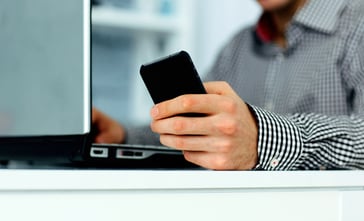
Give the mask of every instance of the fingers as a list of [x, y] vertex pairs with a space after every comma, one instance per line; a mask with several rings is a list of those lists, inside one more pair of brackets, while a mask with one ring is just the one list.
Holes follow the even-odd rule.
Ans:
[[118, 138], [122, 135], [121, 134], [117, 134], [112, 131], [111, 131], [108, 133], [103, 132], [98, 134], [97, 134], [95, 138], [94, 137], [94, 142], [99, 143], [121, 143], [121, 137], [120, 139]]
[[[160, 134], [160, 140], [162, 144], [184, 151], [186, 160], [206, 168], [215, 169], [250, 169], [257, 163], [257, 126], [253, 115], [245, 103], [226, 82], [207, 82], [204, 85], [208, 94], [193, 94], [183, 95], [178, 97], [158, 104], [153, 107], [151, 111], [152, 120], [151, 127], [153, 131]], [[183, 117], [179, 115], [185, 113], [203, 113], [207, 116], [197, 117]]]
[[122, 143], [125, 138], [125, 129], [115, 120], [93, 107], [92, 112], [92, 123], [96, 133], [94, 138], [94, 142], [99, 143]]
[[183, 95], [178, 97], [155, 105], [151, 110], [151, 117], [154, 119], [160, 119], [169, 117], [182, 114], [191, 113], [200, 113], [209, 114], [210, 108], [206, 107], [206, 103], [207, 105], [211, 99], [208, 95], [192, 94], [194, 95]]
[[233, 169], [238, 169], [233, 163], [230, 156], [231, 150], [230, 152], [231, 147], [225, 141], [225, 144], [218, 139], [212, 139], [205, 136], [185, 136], [165, 135], [161, 135], [161, 143], [167, 146], [172, 146], [175, 148], [183, 151], [185, 159], [190, 162], [205, 168], [209, 169], [220, 170]]
[[198, 136], [191, 135], [187, 135], [179, 136], [168, 134], [161, 134], [160, 139], [161, 143], [167, 146], [169, 146], [179, 150], [188, 151], [193, 151], [198, 152], [196, 151], [201, 151], [220, 152], [218, 151], [224, 152], [225, 150], [221, 147], [225, 146], [216, 138], [216, 139], [202, 135], [196, 135]]
[[165, 101], [155, 105], [151, 110], [150, 115], [154, 120], [166, 118], [181, 114], [190, 113], [202, 113], [207, 115], [211, 115], [220, 111], [222, 108], [229, 107], [229, 104], [225, 102], [229, 102], [228, 98], [231, 98], [230, 102], [231, 101], [238, 98], [238, 97], [232, 88], [225, 82], [208, 82], [203, 84], [209, 94], [193, 94], [183, 95], [167, 101]]
[[100, 118], [100, 114], [101, 114], [99, 110], [97, 108], [93, 107], [92, 110], [92, 115], [91, 113], [92, 117], [92, 123], [95, 123], [97, 120], [98, 119]]
[[179, 115], [191, 113], [198, 113], [203, 114], [206, 116], [212, 115], [216, 113], [220, 112], [220, 110], [225, 104], [224, 100], [227, 99], [215, 94], [207, 94], [202, 95], [198, 94], [190, 94], [184, 95], [178, 97], [158, 104], [154, 106], [151, 110], [151, 115], [152, 119], [157, 120], [172, 117]]
[[231, 139], [224, 139], [220, 137], [198, 136], [178, 136], [165, 134], [167, 135], [161, 135], [161, 143], [167, 146], [170, 146], [183, 151], [185, 159], [190, 162], [208, 169], [221, 170], [245, 170], [254, 168], [258, 161], [258, 155], [256, 145], [255, 143], [251, 144], [242, 140], [238, 142], [235, 142]]
[[152, 121], [150, 125], [152, 131], [161, 134], [165, 134], [186, 135], [205, 135], [209, 133], [211, 125], [207, 123], [207, 122], [211, 121], [208, 116], [206, 117], [183, 117], [177, 116], [175, 117], [162, 120]]

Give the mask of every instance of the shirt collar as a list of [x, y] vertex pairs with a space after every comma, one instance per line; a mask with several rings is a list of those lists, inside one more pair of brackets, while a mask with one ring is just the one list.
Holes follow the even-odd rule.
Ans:
[[257, 24], [256, 29], [256, 33], [260, 39], [264, 42], [271, 42], [273, 39], [275, 34], [274, 31], [274, 25], [273, 25], [271, 20], [269, 14], [265, 13], [263, 13]]
[[332, 33], [336, 30], [339, 18], [342, 11], [345, 7], [348, 1], [344, 0], [309, 0], [306, 4], [296, 15], [293, 20], [294, 23], [298, 23], [315, 30], [320, 31], [326, 33]]
[[[339, 18], [341, 12], [347, 4], [346, 0], [309, 0], [306, 4], [297, 14], [293, 19], [293, 23], [297, 23], [313, 29], [327, 33], [333, 33], [336, 29]], [[270, 42], [274, 36], [274, 29], [269, 17], [268, 13], [263, 13], [257, 24], [256, 29], [256, 33], [260, 40], [264, 42]], [[325, 8], [325, 10], [321, 9]]]

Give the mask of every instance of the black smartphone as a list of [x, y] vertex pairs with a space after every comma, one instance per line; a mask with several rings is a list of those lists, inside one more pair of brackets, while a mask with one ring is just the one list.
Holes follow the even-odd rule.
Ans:
[[141, 76], [154, 103], [156, 104], [163, 101], [171, 99], [184, 94], [206, 94], [206, 91], [189, 54], [185, 51], [178, 52], [150, 63], [142, 65], [140, 71]]

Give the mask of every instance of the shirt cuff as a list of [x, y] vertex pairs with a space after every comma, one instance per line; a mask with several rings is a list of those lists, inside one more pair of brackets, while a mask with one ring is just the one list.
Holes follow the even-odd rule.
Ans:
[[261, 168], [265, 170], [287, 170], [294, 169], [295, 164], [302, 154], [303, 144], [299, 129], [295, 126], [293, 122], [286, 118], [254, 106], [250, 106], [251, 111], [255, 114], [256, 119], [258, 123], [258, 153], [259, 161], [256, 168]]

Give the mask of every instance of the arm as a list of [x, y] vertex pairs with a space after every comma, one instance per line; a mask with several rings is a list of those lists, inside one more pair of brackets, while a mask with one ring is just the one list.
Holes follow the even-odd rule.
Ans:
[[[205, 84], [208, 95], [185, 95], [160, 103], [153, 107], [151, 114], [153, 120], [151, 126], [153, 131], [160, 134], [160, 139], [163, 144], [183, 151], [187, 160], [206, 168], [221, 170], [242, 170], [257, 167], [270, 170], [318, 169], [322, 167], [337, 168], [364, 168], [364, 119], [356, 116], [329, 117], [317, 114], [297, 114], [289, 116], [282, 116], [268, 112], [253, 106], [249, 108], [233, 91], [229, 85], [223, 82], [210, 82]], [[192, 112], [206, 113], [205, 117], [194, 118], [177, 116], [178, 114]]]

